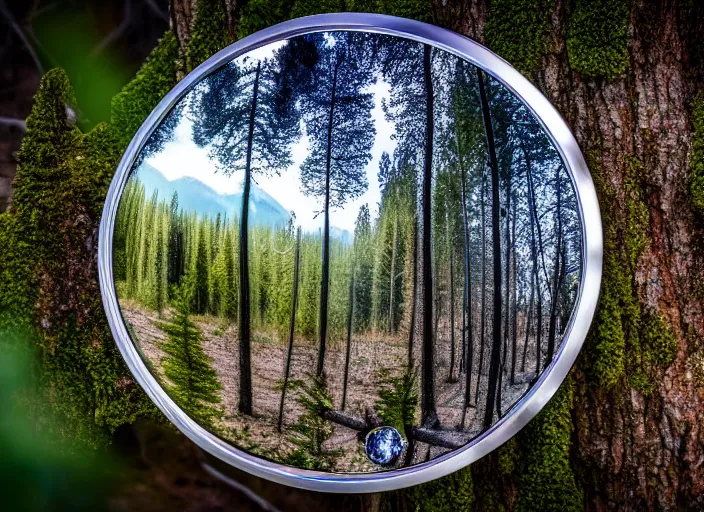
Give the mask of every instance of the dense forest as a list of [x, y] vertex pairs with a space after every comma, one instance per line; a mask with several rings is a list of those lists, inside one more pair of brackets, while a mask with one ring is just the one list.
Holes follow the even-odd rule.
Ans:
[[[339, 32], [295, 38], [269, 51], [266, 57], [242, 56], [206, 78], [181, 100], [148, 141], [122, 196], [115, 229], [114, 274], [124, 316], [148, 363], [154, 368], [180, 364], [179, 385], [165, 371], [165, 383], [185, 410], [245, 448], [308, 467], [344, 470], [351, 467], [334, 463], [328, 444], [356, 453], [358, 447], [331, 437], [350, 428], [364, 433], [388, 420], [411, 442], [404, 464], [416, 463], [462, 445], [505, 415], [553, 359], [569, 323], [581, 275], [581, 224], [570, 178], [550, 140], [525, 106], [502, 86], [471, 65], [428, 46], [396, 38]], [[178, 189], [169, 194], [150, 183], [147, 159], [169, 151], [185, 118], [196, 144], [205, 149], [215, 168], [194, 173], [242, 174], [241, 204], [234, 217], [180, 206]], [[165, 327], [160, 318], [174, 314], [183, 323], [187, 314], [199, 318], [203, 329], [220, 333], [228, 350], [211, 354], [221, 380], [238, 380], [238, 387], [221, 386], [225, 418], [219, 431], [212, 421], [224, 414], [217, 395], [189, 399], [189, 374], [204, 378], [200, 361], [211, 343], [191, 334], [192, 322], [182, 330], [182, 346], [192, 346], [201, 358], [175, 357], [171, 350], [153, 351], [147, 345], [161, 346], [148, 324]], [[308, 139], [307, 155], [300, 167], [300, 189], [323, 219], [321, 228], [302, 231], [295, 211], [274, 220], [251, 205], [259, 193], [253, 182], [258, 175], [292, 173], [291, 146], [304, 132]], [[395, 149], [372, 162], [371, 149], [377, 138], [371, 112], [376, 100], [368, 87], [383, 80], [390, 93], [381, 100], [384, 117], [392, 123]], [[371, 188], [379, 190], [380, 202], [359, 207], [351, 239], [331, 230], [330, 215]], [[273, 387], [257, 370], [257, 358], [282, 369]], [[307, 357], [314, 345], [315, 371], [291, 371], [292, 360]], [[286, 416], [288, 387], [293, 387], [300, 407]], [[267, 433], [274, 428], [299, 449], [292, 456], [277, 435]], [[377, 183], [368, 183], [365, 167], [375, 165]], [[241, 442], [242, 421], [254, 434]], [[230, 394], [237, 394], [237, 409], [229, 410]], [[371, 356], [372, 376], [360, 361]], [[222, 357], [239, 362], [224, 370]], [[145, 322], [139, 318], [147, 311], [156, 316]], [[272, 354], [262, 343], [279, 345]]]
[[[31, 374], [38, 396], [18, 395], [28, 423], [20, 432], [102, 451], [109, 445], [137, 455], [140, 478], [112, 509], [123, 510], [244, 506], [263, 507], [240, 488], [226, 491], [200, 470], [188, 442], [161, 430], [159, 434], [144, 427], [164, 421], [125, 367], [108, 328], [97, 283], [97, 232], [104, 199], [122, 152], [153, 108], [189, 71], [234, 40], [293, 17], [332, 11], [378, 12], [411, 18], [446, 27], [480, 42], [518, 68], [555, 106], [573, 132], [589, 166], [599, 196], [604, 234], [604, 271], [599, 306], [579, 360], [555, 396], [537, 416], [509, 442], [467, 468], [423, 486], [371, 496], [304, 493], [241, 473], [235, 478], [279, 509], [426, 511], [493, 510], [701, 510], [704, 485], [700, 464], [703, 455], [704, 331], [702, 224], [704, 209], [704, 58], [704, 5], [687, 0], [473, 0], [423, 1], [171, 0], [167, 14], [169, 28], [135, 77], [113, 98], [109, 118], [94, 114], [71, 86], [87, 87], [71, 69], [54, 69], [56, 61], [45, 61], [32, 112], [26, 120], [10, 208], [0, 215], [0, 341], [34, 349], [38, 355]], [[239, 385], [218, 376], [214, 348], [222, 351], [237, 379], [239, 318], [224, 325], [235, 342], [219, 346], [210, 319], [188, 312], [188, 321], [197, 326], [208, 366], [216, 368], [216, 381], [203, 382], [203, 394], [216, 411], [223, 406], [221, 389]], [[449, 312], [454, 310], [460, 344], [465, 255], [459, 250], [451, 266], [462, 275], [454, 291], [458, 309], [447, 309], [448, 292], [434, 311], [440, 310], [436, 387], [443, 387], [450, 368]], [[284, 429], [297, 420], [292, 411], [302, 391], [294, 368], [315, 371], [320, 339], [317, 331], [310, 340], [295, 332]], [[414, 358], [422, 351], [423, 287], [423, 250], [418, 250], [415, 315], [400, 319], [398, 353], [407, 354], [407, 330], [413, 318]], [[170, 293], [161, 319], [153, 306], [146, 306], [159, 342], [175, 361], [181, 356], [168, 348], [168, 325], [186, 325], [176, 290]], [[479, 360], [481, 243], [470, 248], [475, 379]], [[46, 489], [48, 451], [35, 458], [41, 469], [33, 474], [12, 467], [6, 477], [23, 479], [20, 486], [7, 485], [9, 492], [34, 482], [47, 500], [58, 501], [56, 486]], [[28, 14], [8, 23], [7, 38], [31, 49], [36, 43]], [[281, 349], [270, 374], [272, 388], [283, 377], [290, 330], [286, 329], [286, 341], [267, 344]], [[486, 171], [487, 254], [492, 252], [492, 175]], [[468, 215], [477, 223], [477, 183], [467, 178]], [[10, 461], [15, 461], [20, 440], [2, 426]], [[57, 22], [59, 42], [89, 32]], [[526, 209], [519, 196], [516, 204], [516, 236], [521, 238]], [[518, 304], [528, 303], [533, 331], [538, 300], [516, 293]], [[440, 290], [450, 263], [429, 266]], [[517, 282], [523, 283], [531, 261], [517, 255]], [[251, 364], [257, 366], [258, 328], [253, 318]], [[136, 450], [124, 450], [124, 432], [137, 432]], [[380, 392], [390, 405], [399, 396], [393, 384]], [[370, 226], [382, 225], [381, 215], [370, 202]], [[437, 228], [428, 250], [443, 256]], [[318, 421], [315, 408], [300, 410], [298, 417]], [[75, 496], [88, 498], [84, 478], [75, 488]], [[417, 244], [422, 245], [423, 216], [418, 215]], [[434, 177], [440, 173], [441, 155], [433, 154]], [[493, 286], [493, 262], [488, 259], [487, 286]], [[468, 234], [481, 242], [482, 232], [475, 223]], [[36, 6], [30, 7], [53, 19], [56, 11]], [[315, 448], [299, 437], [303, 455]], [[334, 394], [335, 411], [341, 408], [341, 393]], [[490, 310], [494, 297], [488, 288], [485, 299]], [[281, 389], [271, 416], [278, 417]], [[241, 221], [238, 215], [226, 216], [232, 226]], [[348, 393], [363, 385], [350, 379]], [[535, 187], [555, 185], [549, 176]], [[357, 417], [352, 401], [345, 408]], [[145, 10], [160, 2], [138, 4]], [[303, 363], [296, 359], [309, 346]], [[331, 348], [325, 359], [339, 357]], [[491, 100], [491, 80], [484, 80]], [[229, 410], [239, 410], [237, 396]], [[518, 317], [518, 332], [527, 325]], [[121, 38], [119, 29], [107, 41]], [[156, 199], [170, 204], [171, 196]], [[113, 22], [123, 14], [116, 8]]]

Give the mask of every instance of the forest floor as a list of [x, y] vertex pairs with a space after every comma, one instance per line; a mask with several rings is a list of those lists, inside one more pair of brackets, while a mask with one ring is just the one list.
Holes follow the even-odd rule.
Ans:
[[[220, 435], [241, 448], [277, 460], [296, 447], [288, 440], [292, 434], [291, 428], [305, 411], [297, 400], [298, 390], [289, 388], [285, 404], [283, 433], [279, 433], [276, 427], [278, 416], [287, 344], [276, 332], [254, 330], [252, 338], [252, 358], [253, 416], [243, 415], [237, 412], [239, 395], [237, 326], [224, 324], [219, 318], [193, 316], [193, 320], [201, 330], [204, 351], [211, 359], [222, 387], [219, 393], [224, 414]], [[370, 332], [352, 339], [346, 412], [364, 419], [366, 409], [374, 406], [389, 378], [402, 376], [407, 360], [407, 335]], [[461, 347], [458, 339], [454, 379], [449, 381], [450, 337], [441, 335], [437, 341], [436, 384], [437, 412], [441, 429], [458, 429], [461, 421], [466, 375], [457, 376]], [[164, 334], [154, 323], [159, 320], [157, 314], [123, 301], [122, 310], [152, 371], [163, 381], [162, 361], [165, 355], [160, 346], [166, 339]], [[366, 472], [379, 470], [367, 458], [357, 432], [343, 426], [337, 426], [327, 444], [328, 449], [342, 451], [335, 461], [335, 471]], [[341, 409], [345, 354], [345, 341], [332, 339], [328, 342], [325, 370], [328, 387], [335, 409]], [[295, 338], [289, 380], [309, 382], [316, 366], [317, 341]], [[486, 397], [488, 356], [484, 363], [479, 390], [479, 408], [468, 408], [465, 431], [468, 439], [481, 433], [484, 416], [482, 402]], [[502, 412], [506, 412], [528, 389], [528, 383], [511, 386], [505, 378], [502, 390]], [[444, 453], [447, 449], [419, 445], [412, 462], [417, 463]], [[475, 354], [475, 369], [472, 381], [472, 392], [476, 389], [476, 368], [478, 362]], [[534, 367], [529, 351], [527, 368]], [[167, 310], [162, 317], [169, 318], [171, 313]], [[418, 358], [420, 350], [414, 350]]]

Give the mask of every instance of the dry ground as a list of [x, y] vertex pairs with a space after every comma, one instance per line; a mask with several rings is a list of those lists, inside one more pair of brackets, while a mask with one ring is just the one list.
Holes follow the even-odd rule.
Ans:
[[[237, 333], [236, 325], [225, 325], [215, 317], [193, 317], [203, 336], [203, 349], [211, 359], [222, 387], [220, 394], [224, 415], [221, 434], [240, 448], [275, 458], [292, 450], [293, 446], [287, 439], [291, 434], [290, 430], [304, 410], [296, 399], [298, 391], [289, 390], [285, 405], [283, 433], [276, 430], [286, 352], [286, 340], [281, 340], [275, 332], [254, 331], [252, 340], [253, 417], [237, 413], [239, 387]], [[379, 392], [388, 376], [400, 376], [405, 369], [407, 354], [406, 336], [368, 333], [363, 340], [355, 336], [352, 343], [346, 412], [363, 418], [366, 407], [373, 407], [379, 396]], [[465, 375], [448, 383], [450, 350], [448, 336], [441, 335], [437, 347], [436, 389], [438, 414], [441, 428], [456, 429], [461, 421]], [[165, 341], [164, 333], [155, 326], [157, 314], [123, 301], [122, 308], [123, 314], [135, 333], [139, 347], [155, 373], [163, 379], [161, 367], [165, 355], [159, 345]], [[345, 472], [366, 472], [380, 469], [367, 460], [357, 432], [343, 426], [336, 426], [333, 437], [328, 441], [328, 448], [343, 451], [336, 461], [335, 470]], [[345, 350], [343, 340], [330, 340], [326, 359], [326, 375], [329, 389], [337, 409], [341, 408]], [[294, 342], [290, 379], [309, 382], [316, 363], [317, 345], [315, 341], [297, 338]], [[479, 409], [471, 408], [467, 411], [467, 432], [472, 436], [480, 433], [484, 414], [482, 405], [486, 392], [488, 359], [485, 359], [479, 393]], [[502, 393], [502, 407], [504, 414], [528, 388], [528, 384], [510, 386], [505, 378]], [[435, 457], [448, 450], [434, 447], [430, 449], [421, 445], [414, 458], [415, 463]], [[478, 359], [476, 354], [472, 390], [475, 390]], [[529, 352], [527, 368], [535, 366]], [[167, 311], [163, 315], [168, 318], [171, 312]]]

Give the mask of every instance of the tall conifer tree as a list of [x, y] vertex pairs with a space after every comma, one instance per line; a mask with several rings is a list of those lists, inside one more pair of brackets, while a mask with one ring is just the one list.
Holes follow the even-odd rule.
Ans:
[[239, 246], [239, 319], [240, 385], [239, 410], [247, 415], [252, 413], [250, 298], [248, 234], [252, 175], [261, 172], [279, 172], [291, 163], [290, 147], [300, 128], [295, 107], [294, 87], [295, 79], [290, 68], [278, 64], [289, 62], [283, 56], [288, 50], [286, 45], [271, 58], [262, 60], [245, 57], [230, 63], [209, 77], [196, 95], [192, 108], [195, 114], [194, 137], [196, 144], [208, 147], [212, 158], [226, 174], [242, 171], [244, 175]]
[[301, 96], [301, 105], [310, 147], [309, 154], [301, 167], [301, 177], [303, 192], [307, 195], [321, 198], [324, 221], [322, 236], [322, 271], [320, 288], [319, 331], [319, 346], [316, 375], [321, 376], [324, 370], [325, 355], [328, 332], [328, 309], [330, 266], [330, 210], [358, 197], [366, 191], [367, 183], [364, 169], [371, 156], [370, 151], [374, 140], [375, 132], [371, 111], [374, 105], [372, 94], [363, 91], [372, 83], [373, 75], [366, 61], [366, 35], [348, 32], [335, 38], [322, 34], [304, 36], [314, 43], [318, 56], [314, 72], [316, 86]]

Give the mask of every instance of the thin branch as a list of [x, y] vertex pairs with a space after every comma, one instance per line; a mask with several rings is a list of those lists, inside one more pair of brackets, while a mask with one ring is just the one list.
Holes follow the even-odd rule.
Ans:
[[4, 125], [18, 128], [26, 132], [26, 124], [25, 120], [14, 118], [0, 116], [0, 125]]
[[0, 13], [6, 20], [9, 26], [13, 29], [20, 39], [31, 57], [40, 75], [44, 75], [44, 69], [33, 47], [27, 38], [24, 32], [14, 18], [13, 14], [7, 6], [4, 0], [0, 0]]
[[257, 505], [263, 510], [267, 512], [281, 512], [281, 511], [264, 498], [250, 489], [250, 488], [228, 476], [222, 473], [207, 463], [203, 461], [202, 466], [206, 472], [241, 492], [249, 499]]
[[168, 14], [159, 7], [155, 0], [144, 0], [144, 2], [155, 15], [160, 18], [167, 22], [170, 20]]
[[125, 0], [125, 6], [123, 19], [119, 26], [117, 27], [104, 38], [93, 50], [90, 54], [90, 58], [95, 58], [114, 42], [121, 37], [123, 33], [127, 30], [130, 24], [131, 19], [132, 0]]

